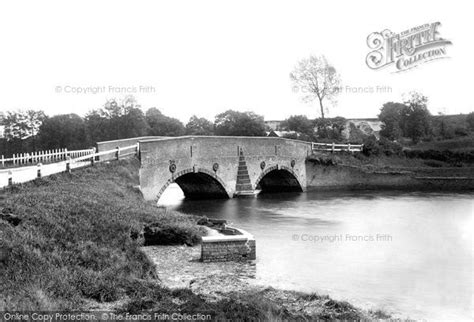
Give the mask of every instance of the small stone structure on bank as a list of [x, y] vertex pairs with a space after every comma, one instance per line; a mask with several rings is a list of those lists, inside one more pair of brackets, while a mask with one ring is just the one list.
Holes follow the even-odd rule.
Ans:
[[226, 226], [219, 230], [220, 234], [211, 236], [202, 237], [201, 252], [201, 261], [206, 262], [233, 261], [241, 261], [256, 260], [256, 242], [253, 236], [244, 230]]

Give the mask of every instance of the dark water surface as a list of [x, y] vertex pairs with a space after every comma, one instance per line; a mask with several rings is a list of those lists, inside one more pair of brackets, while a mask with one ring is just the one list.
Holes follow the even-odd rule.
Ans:
[[327, 294], [336, 299], [346, 300], [355, 305], [368, 309], [383, 309], [400, 317], [404, 317], [446, 320], [472, 320], [473, 282], [473, 194], [451, 193], [387, 192], [310, 192], [306, 193], [261, 195], [256, 198], [201, 201], [185, 201], [178, 186], [172, 185], [167, 190], [159, 202], [168, 207], [185, 213], [225, 219], [255, 236], [257, 243], [256, 279], [263, 284], [286, 289]]

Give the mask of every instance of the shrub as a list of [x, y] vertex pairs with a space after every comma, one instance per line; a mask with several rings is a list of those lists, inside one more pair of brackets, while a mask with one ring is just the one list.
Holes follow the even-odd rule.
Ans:
[[381, 138], [379, 142], [380, 147], [383, 153], [388, 156], [397, 155], [401, 155], [403, 149], [402, 145], [396, 142], [393, 142], [385, 138]]
[[372, 135], [368, 137], [363, 141], [363, 149], [362, 151], [365, 155], [370, 156], [376, 156], [380, 155], [381, 151], [380, 145], [379, 144], [375, 136], [373, 135]]
[[181, 245], [185, 244], [191, 246], [197, 244], [200, 240], [200, 235], [195, 233], [193, 229], [186, 229], [186, 227], [173, 225], [163, 226], [159, 224], [151, 224], [153, 225], [146, 226], [144, 230], [145, 246], [152, 245]]
[[388, 156], [397, 155], [402, 155], [402, 145], [396, 142], [393, 142], [383, 137], [378, 141], [375, 136], [373, 134], [363, 141], [363, 153], [367, 156], [377, 156], [383, 154]]
[[469, 133], [467, 129], [463, 127], [456, 127], [454, 131], [454, 134], [457, 136], [467, 136]]

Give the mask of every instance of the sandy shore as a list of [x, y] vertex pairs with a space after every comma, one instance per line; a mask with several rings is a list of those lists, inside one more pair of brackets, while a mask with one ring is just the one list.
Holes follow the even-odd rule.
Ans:
[[258, 284], [256, 280], [256, 268], [254, 262], [236, 262], [204, 263], [200, 262], [200, 246], [191, 247], [183, 246], [149, 246], [141, 248], [144, 252], [156, 265], [156, 269], [159, 277], [164, 286], [171, 288], [190, 288], [193, 292], [202, 296], [208, 301], [217, 301], [230, 298], [238, 299], [244, 301], [248, 295], [259, 296], [283, 308], [295, 316], [321, 318], [342, 319], [346, 318], [371, 319], [389, 318], [389, 316], [382, 312], [365, 311], [354, 307], [348, 303], [336, 301], [326, 296], [275, 289], [271, 287]]

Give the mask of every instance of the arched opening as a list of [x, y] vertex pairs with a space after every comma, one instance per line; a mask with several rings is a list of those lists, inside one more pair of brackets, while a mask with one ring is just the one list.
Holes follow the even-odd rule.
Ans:
[[257, 189], [261, 190], [262, 193], [269, 192], [302, 192], [303, 190], [299, 182], [294, 174], [286, 169], [281, 169], [275, 168], [273, 169], [269, 169], [261, 175], [259, 179], [256, 184]]
[[191, 172], [182, 175], [175, 179], [175, 181], [184, 193], [185, 198], [190, 199], [216, 199], [229, 198], [228, 194], [222, 184], [214, 177], [206, 173], [200, 172]]

